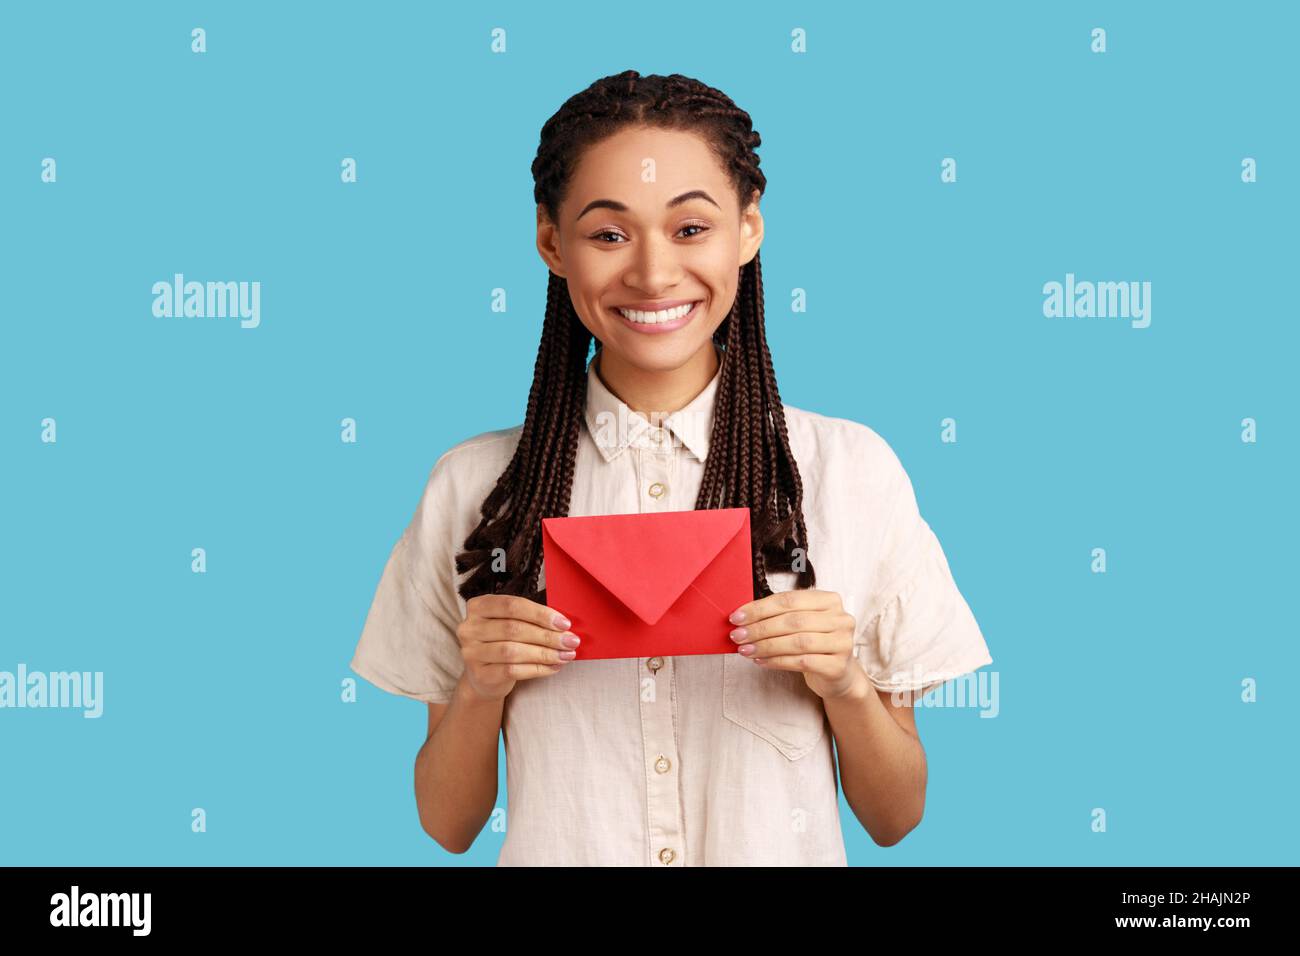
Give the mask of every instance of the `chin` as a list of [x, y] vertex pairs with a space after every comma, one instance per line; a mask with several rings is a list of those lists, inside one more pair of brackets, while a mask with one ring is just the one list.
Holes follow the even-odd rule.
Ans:
[[647, 371], [672, 371], [684, 365], [703, 348], [710, 344], [712, 338], [702, 341], [681, 339], [669, 340], [669, 336], [649, 336], [631, 332], [631, 336], [620, 336], [611, 350], [630, 364]]

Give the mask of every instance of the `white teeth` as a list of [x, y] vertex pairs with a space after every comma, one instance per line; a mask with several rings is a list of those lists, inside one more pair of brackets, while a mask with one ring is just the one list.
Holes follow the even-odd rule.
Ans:
[[653, 312], [647, 312], [618, 308], [618, 312], [631, 321], [641, 324], [658, 324], [677, 320], [691, 311], [697, 303], [690, 303], [671, 309]]

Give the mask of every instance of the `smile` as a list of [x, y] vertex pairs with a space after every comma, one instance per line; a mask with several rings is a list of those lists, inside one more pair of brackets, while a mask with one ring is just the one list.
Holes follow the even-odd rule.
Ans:
[[629, 325], [640, 331], [651, 332], [666, 332], [682, 327], [691, 320], [700, 301], [697, 301], [669, 309], [652, 312], [618, 308], [611, 309]]

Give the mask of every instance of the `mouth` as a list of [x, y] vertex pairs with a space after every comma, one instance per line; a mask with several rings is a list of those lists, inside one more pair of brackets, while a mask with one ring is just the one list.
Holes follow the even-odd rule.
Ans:
[[623, 324], [639, 332], [646, 333], [661, 333], [673, 331], [686, 325], [695, 317], [703, 299], [680, 306], [655, 312], [647, 312], [610, 307], [610, 311], [621, 320]]

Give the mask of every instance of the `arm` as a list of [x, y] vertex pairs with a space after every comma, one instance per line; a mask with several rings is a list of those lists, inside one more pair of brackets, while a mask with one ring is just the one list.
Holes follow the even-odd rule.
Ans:
[[922, 818], [926, 781], [926, 759], [915, 726], [910, 694], [900, 695], [906, 706], [894, 705], [891, 691], [877, 691], [853, 653], [856, 618], [844, 611], [842, 597], [836, 592], [810, 588], [772, 594], [741, 606], [728, 619], [738, 627], [730, 633], [740, 650], [766, 668], [801, 671], [809, 688], [820, 696], [834, 735], [845, 796], [856, 816], [878, 845], [890, 846], [902, 839]]
[[505, 699], [519, 681], [548, 677], [575, 658], [580, 639], [567, 630], [571, 622], [548, 606], [520, 596], [483, 593], [468, 599], [466, 616], [455, 632], [465, 664], [448, 705], [429, 703], [429, 734], [415, 761], [415, 796], [423, 829], [450, 853], [465, 853], [492, 814], [497, 793], [497, 756]]
[[428, 703], [428, 737], [417, 754], [414, 774], [416, 799], [421, 825], [427, 834], [446, 850], [457, 854], [466, 852], [490, 817], [496, 800], [498, 776], [497, 757], [504, 698], [492, 700], [479, 697], [462, 676], [449, 703]]
[[891, 700], [892, 692], [876, 690], [858, 666], [860, 678], [845, 696], [823, 699], [834, 737], [845, 798], [856, 817], [879, 846], [893, 846], [920, 822], [923, 813], [927, 780], [926, 756], [916, 729], [910, 694], [902, 693], [899, 705]]

